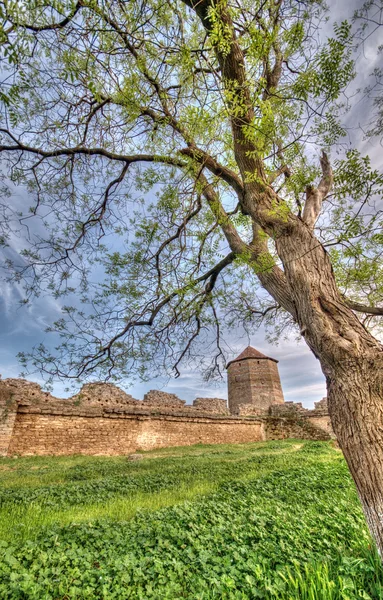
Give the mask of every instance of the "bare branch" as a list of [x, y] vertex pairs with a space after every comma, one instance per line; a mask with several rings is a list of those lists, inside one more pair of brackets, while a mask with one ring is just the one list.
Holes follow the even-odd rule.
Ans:
[[322, 177], [317, 188], [311, 186], [307, 186], [306, 191], [306, 199], [303, 211], [302, 220], [307, 224], [310, 229], [314, 229], [317, 220], [320, 214], [323, 200], [331, 190], [333, 183], [333, 173], [327, 154], [323, 151], [320, 161], [322, 172]]
[[0, 144], [0, 152], [10, 151], [27, 152], [31, 154], [37, 155], [43, 158], [53, 158], [62, 156], [83, 155], [95, 155], [105, 157], [109, 159], [130, 164], [138, 162], [155, 162], [180, 167], [184, 167], [188, 164], [170, 156], [164, 156], [153, 154], [139, 154], [127, 155], [115, 153], [100, 147], [94, 147], [92, 148], [80, 146], [76, 146], [72, 148], [62, 148], [54, 150], [44, 150], [40, 148], [29, 146], [16, 139], [10, 132], [4, 129], [0, 129], [0, 133], [6, 134], [12, 138], [15, 143], [12, 145]]
[[347, 306], [353, 310], [357, 312], [368, 314], [368, 315], [383, 316], [383, 307], [371, 306], [363, 305], [359, 303], [353, 301], [346, 298], [344, 298], [344, 301]]
[[[98, 365], [105, 360], [105, 357], [110, 357], [112, 347], [132, 329], [139, 327], [151, 327], [160, 311], [176, 297], [184, 292], [184, 288], [171, 293], [166, 296], [151, 310], [148, 318], [130, 320], [121, 331], [114, 336], [95, 354], [84, 357], [80, 370], [73, 378], [77, 378], [91, 371]], [[200, 294], [203, 298], [200, 304], [200, 308], [207, 301], [210, 296], [218, 276], [225, 267], [232, 263], [235, 258], [235, 254], [231, 252], [211, 269], [201, 276], [188, 284], [191, 287], [205, 281], [209, 280], [205, 287], [205, 290]], [[198, 313], [196, 319], [198, 326], [198, 331], [190, 341], [189, 347], [193, 339], [197, 336], [200, 329], [200, 325]], [[186, 347], [183, 354], [187, 351]]]

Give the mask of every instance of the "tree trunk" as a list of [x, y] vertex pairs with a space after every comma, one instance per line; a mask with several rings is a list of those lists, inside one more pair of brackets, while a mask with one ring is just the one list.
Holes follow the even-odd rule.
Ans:
[[329, 409], [332, 425], [356, 485], [370, 531], [383, 558], [383, 346], [365, 328], [352, 311], [343, 301], [338, 290], [330, 261], [326, 251], [307, 226], [301, 222], [292, 235], [281, 236], [276, 242], [278, 253], [282, 260], [290, 293], [296, 308], [296, 319], [307, 343], [319, 360], [327, 382]]
[[370, 531], [375, 541], [381, 557], [383, 557], [383, 397], [382, 372], [383, 362], [381, 356], [377, 355], [376, 361], [361, 359], [357, 361], [351, 360], [334, 365], [333, 374], [327, 378], [329, 409], [332, 425], [356, 485]]

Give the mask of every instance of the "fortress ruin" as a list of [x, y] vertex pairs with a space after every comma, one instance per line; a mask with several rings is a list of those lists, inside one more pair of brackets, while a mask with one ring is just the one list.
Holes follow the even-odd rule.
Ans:
[[142, 400], [137, 400], [113, 384], [105, 383], [85, 384], [79, 393], [68, 399], [59, 399], [42, 390], [38, 384], [21, 379], [5, 379], [0, 381], [0, 455], [7, 456], [88, 454], [86, 455], [120, 455], [163, 447], [202, 444], [238, 443], [290, 438], [324, 440], [333, 438], [326, 398], [316, 403], [313, 410], [305, 409], [302, 404], [284, 401], [276, 360], [265, 356], [250, 346], [228, 365], [228, 401], [218, 398], [196, 398], [191, 406], [174, 394], [153, 390], [148, 392]]

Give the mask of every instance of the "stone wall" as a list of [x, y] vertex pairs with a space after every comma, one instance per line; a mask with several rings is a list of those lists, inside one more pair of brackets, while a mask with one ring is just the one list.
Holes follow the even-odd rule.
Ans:
[[328, 401], [326, 396], [319, 401], [314, 403], [315, 407], [314, 409], [316, 414], [319, 414], [328, 415]]
[[193, 445], [198, 443], [209, 444], [240, 443], [260, 441], [265, 439], [263, 422], [250, 419], [246, 420], [229, 417], [206, 416], [146, 415], [131, 414], [126, 411], [105, 411], [95, 408], [82, 409], [74, 407], [63, 409], [58, 407], [49, 409], [35, 406], [20, 406], [18, 412], [11, 443], [8, 450], [8, 455], [64, 455], [75, 454], [98, 455], [122, 455], [138, 451], [164, 447]]
[[60, 400], [41, 390], [39, 386], [26, 381], [9, 379], [0, 382], [0, 455], [59, 455], [74, 454], [111, 455], [128, 454], [135, 451], [171, 446], [198, 444], [240, 443], [291, 437], [311, 439], [330, 439], [331, 429], [325, 401], [320, 401], [314, 410], [308, 411], [298, 404], [288, 403], [271, 407], [268, 411], [256, 409], [254, 405], [241, 404], [241, 415], [228, 415], [226, 401], [218, 398], [197, 398], [192, 405], [187, 405], [175, 395], [157, 391], [148, 392], [142, 402], [110, 384], [86, 384], [79, 393], [67, 400]]
[[311, 424], [309, 419], [298, 420], [281, 417], [251, 418], [206, 415], [196, 416], [177, 414], [135, 414], [128, 410], [116, 409], [104, 409], [93, 407], [82, 408], [75, 406], [70, 407], [25, 405], [19, 406], [7, 455], [63, 455], [78, 454], [111, 456], [128, 454], [136, 451], [175, 446], [185, 446], [199, 443], [206, 444], [242, 443], [291, 438], [322, 440], [330, 439], [330, 435], [323, 430]]
[[228, 414], [227, 400], [216, 398], [196, 398], [192, 405], [188, 405], [175, 394], [165, 392], [157, 390], [151, 390], [145, 394], [142, 401], [134, 398], [113, 384], [100, 382], [85, 384], [77, 394], [65, 400], [54, 397], [48, 392], [43, 391], [38, 384], [22, 379], [0, 379], [0, 393], [5, 398], [12, 398], [18, 404], [26, 405], [37, 404], [59, 404], [63, 406], [94, 407], [106, 408], [117, 407], [126, 407], [131, 410], [151, 414], [161, 411], [182, 413], [183, 414], [198, 414], [202, 411], [211, 414]]
[[268, 412], [267, 410], [258, 408], [256, 405], [252, 404], [240, 404], [237, 408], [236, 414], [240, 415], [241, 416], [265, 416], [269, 413]]
[[126, 393], [115, 385], [107, 383], [99, 382], [97, 383], [85, 384], [79, 393], [72, 397], [70, 400], [81, 405], [112, 406], [110, 405], [129, 406], [136, 406], [140, 405], [140, 401], [135, 399], [130, 395]]
[[155, 407], [167, 408], [172, 409], [182, 409], [185, 405], [185, 401], [180, 399], [176, 394], [174, 394], [156, 390], [151, 390], [144, 395], [143, 401], [144, 405]]
[[334, 433], [329, 415], [328, 414], [320, 416], [311, 415], [307, 417], [307, 421], [312, 425], [324, 431], [328, 434], [331, 439], [337, 439]]
[[299, 418], [279, 417], [269, 417], [264, 419], [265, 427], [265, 439], [285, 439], [292, 438], [318, 440], [324, 441], [332, 439], [332, 430], [330, 431], [323, 428], [319, 422], [315, 423], [309, 418], [303, 417]]
[[314, 409], [307, 409], [303, 407], [302, 403], [286, 402], [283, 404], [270, 406], [268, 413], [272, 416], [277, 416], [296, 417], [303, 416], [313, 418], [318, 418], [324, 416], [329, 416], [327, 398], [323, 398], [322, 400], [314, 403]]
[[5, 398], [11, 398], [17, 402], [35, 402], [44, 403], [57, 401], [61, 399], [56, 398], [49, 393], [42, 390], [39, 384], [22, 379], [9, 378], [2, 380], [0, 375], [0, 397]]
[[17, 403], [8, 392], [8, 390], [0, 388], [0, 456], [4, 456], [7, 455], [12, 438], [18, 407]]
[[286, 416], [286, 417], [305, 413], [308, 410], [303, 407], [302, 403], [295, 403], [290, 401], [283, 404], [273, 405], [269, 407], [269, 414], [273, 416]]
[[268, 418], [267, 436], [271, 436], [276, 439], [288, 437], [297, 437], [313, 439], [335, 439], [328, 411], [327, 397], [321, 400], [315, 403], [314, 409], [306, 409], [301, 403], [287, 402], [283, 404], [273, 405], [268, 409], [269, 420]]

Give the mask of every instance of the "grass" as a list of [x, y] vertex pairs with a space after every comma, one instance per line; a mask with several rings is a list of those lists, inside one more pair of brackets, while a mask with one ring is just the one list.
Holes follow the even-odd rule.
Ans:
[[171, 448], [144, 453], [143, 461], [130, 462], [124, 457], [37, 457], [0, 460], [0, 598], [40, 600], [105, 599], [164, 599], [217, 600], [221, 599], [330, 600], [383, 600], [383, 572], [380, 561], [371, 543], [354, 487], [341, 454], [331, 443], [289, 440], [254, 444]]
[[[102, 518], [128, 520], [140, 509], [154, 510], [215, 491], [223, 481], [258, 477], [274, 469], [276, 455], [280, 455], [278, 463], [286, 466], [290, 459], [289, 454], [301, 448], [302, 444], [289, 441], [240, 445], [201, 446], [170, 448], [144, 453], [145, 460], [137, 462], [128, 462], [125, 457], [106, 458], [100, 457], [34, 457], [0, 460], [0, 478], [2, 485], [0, 492], [0, 539], [9, 541], [16, 538], [23, 540], [34, 538], [43, 526], [58, 523], [64, 524]], [[150, 488], [145, 492], [142, 488]]]

